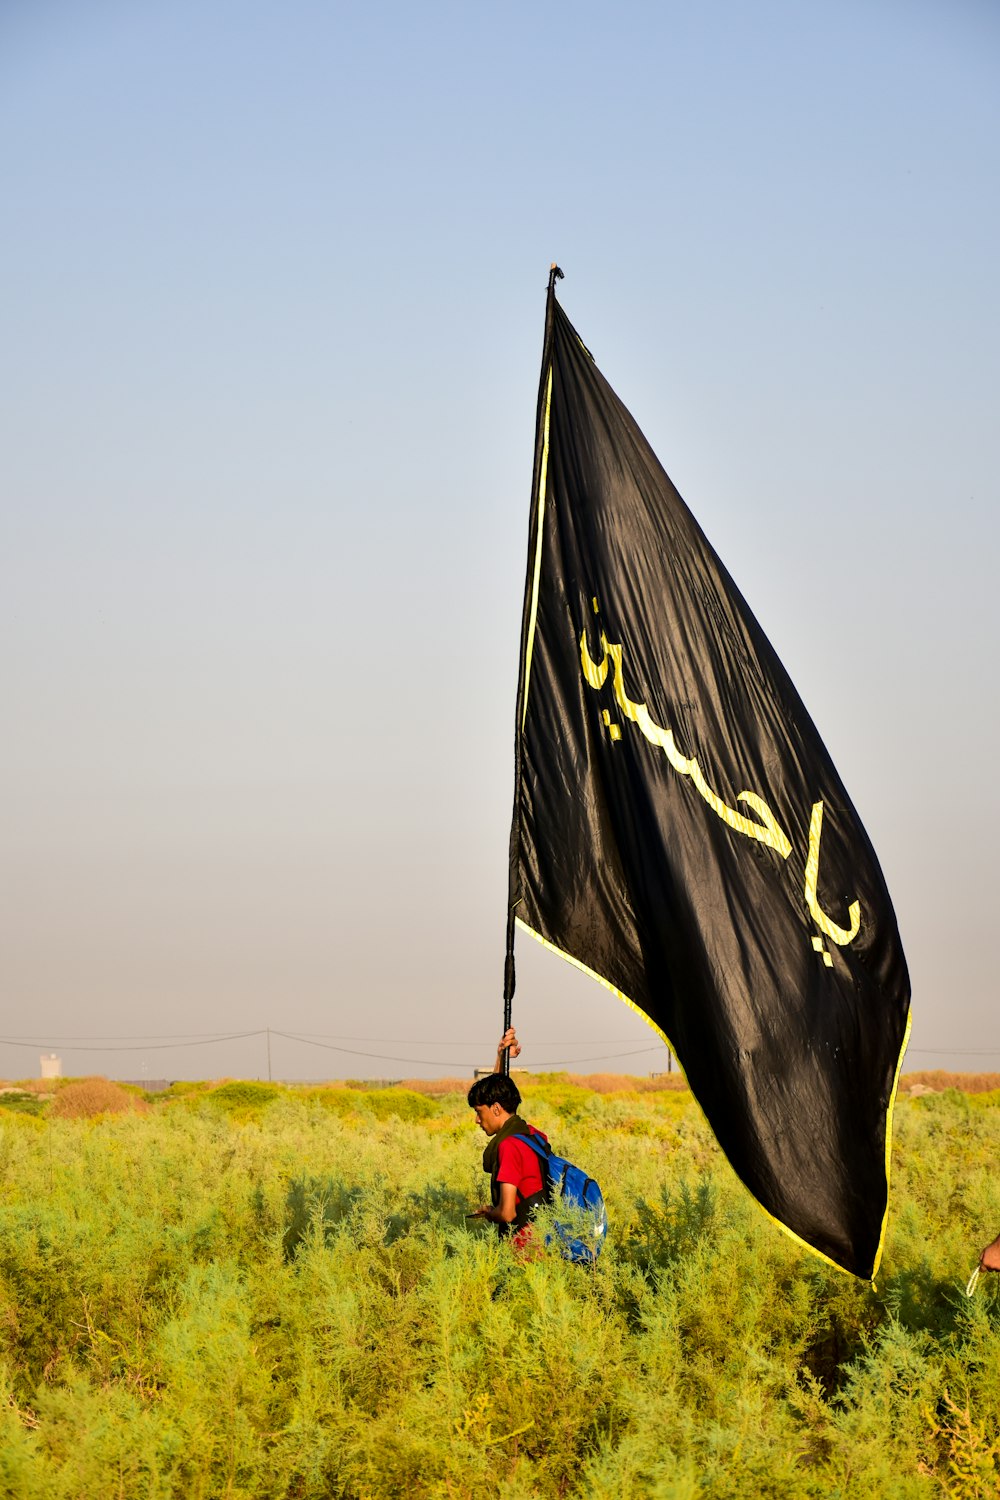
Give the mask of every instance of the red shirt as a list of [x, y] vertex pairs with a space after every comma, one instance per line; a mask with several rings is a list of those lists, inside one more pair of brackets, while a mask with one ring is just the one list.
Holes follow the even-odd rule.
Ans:
[[[531, 1147], [513, 1136], [508, 1136], [498, 1144], [498, 1165], [496, 1180], [498, 1184], [510, 1183], [516, 1186], [519, 1199], [524, 1199], [543, 1191], [544, 1185], [541, 1160]], [[547, 1143], [547, 1137], [534, 1127], [529, 1127], [529, 1132]]]

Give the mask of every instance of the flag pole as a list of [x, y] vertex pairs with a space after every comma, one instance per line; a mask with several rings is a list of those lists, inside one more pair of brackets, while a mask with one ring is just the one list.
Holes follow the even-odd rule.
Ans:
[[[565, 275], [554, 261], [550, 267], [547, 290], [543, 351], [536, 418], [535, 445], [529, 523], [528, 557], [521, 626], [518, 681], [515, 717], [515, 786], [509, 849], [509, 875], [503, 996], [504, 1002], [504, 1034], [512, 1025], [512, 1001], [516, 984], [514, 950], [516, 908], [521, 898], [520, 879], [522, 732], [526, 686], [526, 662], [539, 517], [539, 501], [547, 392], [554, 317], [555, 283]], [[503, 1053], [502, 1072], [509, 1075], [510, 1059], [509, 1050]]]

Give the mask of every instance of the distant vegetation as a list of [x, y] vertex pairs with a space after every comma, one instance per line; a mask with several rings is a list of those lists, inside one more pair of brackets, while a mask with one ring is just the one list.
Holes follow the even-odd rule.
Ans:
[[91, 1079], [0, 1094], [0, 1495], [25, 1500], [187, 1500], [191, 1497], [375, 1500], [594, 1497], [611, 1500], [993, 1497], [1000, 1491], [1000, 1284], [984, 1277], [973, 1300], [963, 1290], [981, 1244], [1000, 1228], [1000, 1092], [922, 1092], [897, 1102], [891, 1227], [877, 1292], [823, 1265], [771, 1225], [731, 1174], [690, 1096], [676, 1078], [602, 1090], [568, 1078], [523, 1079], [527, 1114], [603, 1183], [613, 1238], [593, 1273], [547, 1257], [522, 1263], [464, 1214], [486, 1189], [463, 1079], [443, 1091], [414, 1081], [398, 1089], [296, 1088], [242, 1082], [179, 1086], [159, 1097]]
[[134, 1111], [145, 1112], [147, 1106], [140, 1092], [101, 1077], [92, 1077], [68, 1082], [55, 1095], [49, 1108], [50, 1117], [67, 1119], [90, 1118], [104, 1114], [116, 1114]]

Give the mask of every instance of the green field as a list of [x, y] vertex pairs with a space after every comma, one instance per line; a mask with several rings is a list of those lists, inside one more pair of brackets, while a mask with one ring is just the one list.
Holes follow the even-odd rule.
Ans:
[[524, 1082], [525, 1113], [602, 1182], [613, 1236], [594, 1272], [547, 1257], [522, 1264], [463, 1213], [483, 1195], [482, 1140], [461, 1095], [244, 1084], [182, 1088], [123, 1113], [87, 1113], [128, 1101], [111, 1085], [62, 1090], [47, 1104], [30, 1095], [0, 1095], [0, 1383], [0, 1494], [26, 1500], [108, 1500], [112, 1497], [550, 1497], [752, 1497], [995, 1496], [1000, 1490], [1000, 1287], [985, 1276], [971, 1301], [963, 1290], [981, 1244], [1000, 1228], [1000, 1095], [946, 1091], [897, 1101], [891, 1224], [876, 1293], [804, 1252], [767, 1220], [732, 1175], [688, 1093], [677, 1089], [601, 1093], [555, 1079]]

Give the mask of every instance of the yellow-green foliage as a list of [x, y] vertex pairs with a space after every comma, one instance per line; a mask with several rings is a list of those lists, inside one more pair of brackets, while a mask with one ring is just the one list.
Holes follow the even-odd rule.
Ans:
[[438, 1110], [435, 1104], [429, 1099], [414, 1092], [401, 1088], [394, 1088], [371, 1091], [363, 1096], [367, 1107], [380, 1121], [394, 1117], [402, 1121], [413, 1121], [424, 1120], [437, 1116]]
[[547, 1257], [521, 1263], [466, 1211], [483, 1196], [482, 1139], [461, 1096], [236, 1084], [164, 1097], [150, 1112], [76, 1120], [0, 1114], [0, 1495], [25, 1500], [175, 1500], [252, 1497], [280, 1500], [480, 1500], [590, 1496], [602, 1500], [725, 1500], [756, 1496], [836, 1500], [994, 1497], [1000, 1489], [1000, 1288], [985, 1276], [971, 1302], [961, 1290], [983, 1242], [1000, 1228], [1000, 1107], [953, 1092], [898, 1101], [890, 1230], [877, 1292], [838, 1273], [798, 1247], [761, 1214], [725, 1164], [689, 1095], [681, 1091], [593, 1093], [567, 1081], [525, 1086], [524, 1113], [600, 1180], [608, 1201], [612, 1239], [593, 1272]]
[[15, 1092], [11, 1091], [0, 1095], [0, 1108], [13, 1112], [37, 1116], [42, 1113], [44, 1107], [43, 1102], [36, 1094], [28, 1092]]
[[356, 1091], [343, 1087], [328, 1086], [300, 1091], [300, 1097], [316, 1103], [321, 1107], [333, 1113], [341, 1115], [356, 1113], [359, 1107], [359, 1097]]
[[278, 1098], [281, 1092], [280, 1088], [270, 1083], [246, 1080], [242, 1081], [230, 1081], [212, 1089], [205, 1097], [211, 1105], [221, 1108], [233, 1115], [245, 1117], [255, 1115]]

